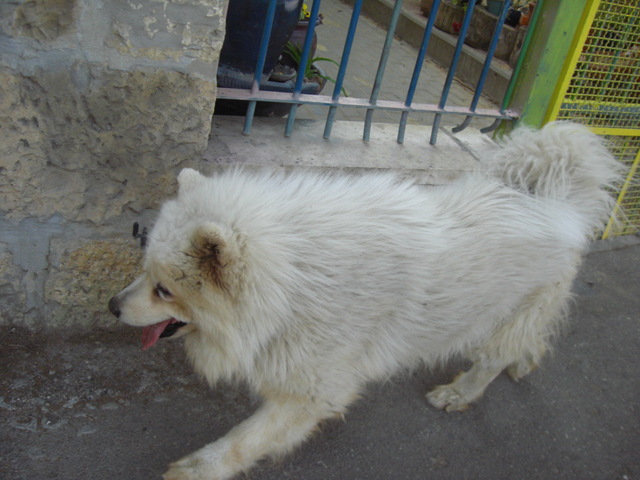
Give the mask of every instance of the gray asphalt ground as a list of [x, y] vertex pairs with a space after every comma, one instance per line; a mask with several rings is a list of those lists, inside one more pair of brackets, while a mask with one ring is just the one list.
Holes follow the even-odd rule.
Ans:
[[[631, 480], [640, 478], [640, 382], [637, 367], [640, 361], [640, 240], [632, 237], [612, 242], [598, 242], [589, 254], [575, 284], [576, 300], [565, 333], [559, 338], [555, 354], [546, 358], [541, 368], [516, 384], [503, 374], [489, 388], [484, 398], [468, 412], [447, 414], [430, 407], [423, 395], [435, 385], [449, 381], [465, 365], [455, 361], [436, 370], [409, 372], [383, 384], [373, 384], [342, 421], [327, 421], [316, 436], [279, 463], [264, 461], [246, 477], [255, 480], [293, 479], [316, 480], [361, 479], [546, 479], [602, 479]], [[217, 438], [256, 409], [257, 401], [240, 388], [225, 385], [211, 390], [192, 373], [178, 341], [165, 341], [146, 352], [140, 350], [138, 329], [115, 326], [108, 330], [35, 334], [19, 328], [2, 328], [0, 346], [0, 478], [16, 480], [66, 479], [158, 479], [167, 464]]]

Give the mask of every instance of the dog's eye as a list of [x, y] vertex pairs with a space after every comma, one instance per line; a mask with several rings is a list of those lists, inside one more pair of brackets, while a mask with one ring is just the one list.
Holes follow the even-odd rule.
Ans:
[[154, 293], [155, 295], [163, 300], [169, 300], [173, 297], [170, 291], [160, 283], [158, 283], [154, 289]]

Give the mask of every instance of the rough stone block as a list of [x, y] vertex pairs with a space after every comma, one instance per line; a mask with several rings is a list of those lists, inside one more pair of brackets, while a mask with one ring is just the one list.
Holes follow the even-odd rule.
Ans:
[[215, 102], [217, 61], [224, 37], [226, 0], [152, 0], [137, 2], [126, 0], [23, 0], [0, 3], [0, 205], [0, 323], [24, 324], [31, 328], [87, 324], [106, 317], [106, 301], [130, 279], [140, 253], [133, 238], [113, 240], [126, 222], [155, 208], [174, 188], [176, 174], [182, 164], [200, 158], [207, 145]]
[[[113, 19], [110, 31], [105, 42], [108, 47], [113, 48], [122, 54], [154, 60], [170, 60], [186, 62], [196, 60], [202, 62], [201, 67], [215, 65], [218, 59], [224, 36], [221, 26], [224, 18], [224, 2], [196, 0], [194, 1], [168, 2], [152, 1], [140, 2], [135, 9], [131, 8], [128, 2], [112, 2], [121, 5], [111, 10]], [[215, 69], [209, 71], [215, 75]]]
[[517, 38], [521, 27], [515, 28], [504, 24], [496, 50], [495, 57], [503, 60], [508, 61], [514, 50]]
[[215, 98], [215, 84], [177, 72], [146, 70], [126, 72], [96, 66], [89, 69], [89, 79], [84, 91], [78, 88], [73, 71], [40, 71], [28, 76], [0, 70], [0, 81], [11, 86], [3, 96], [0, 105], [0, 122], [8, 126], [0, 149], [2, 166], [0, 173], [0, 202], [7, 211], [8, 218], [18, 220], [29, 216], [48, 217], [59, 212], [68, 220], [103, 222], [130, 209], [138, 211], [155, 204], [173, 178], [172, 168], [186, 159], [199, 155], [206, 148]]
[[453, 4], [450, 0], [442, 0], [435, 19], [434, 25], [441, 30], [451, 34], [456, 34], [457, 32], [454, 25], [463, 22], [465, 10], [461, 7]]
[[516, 29], [516, 34], [513, 48], [509, 57], [508, 60], [509, 65], [513, 68], [515, 68], [521, 52], [527, 32], [528, 28], [527, 26], [521, 26]]
[[13, 263], [13, 258], [6, 244], [0, 244], [0, 325], [25, 324], [25, 315], [27, 311], [26, 293], [22, 287], [22, 283], [25, 272]]
[[53, 40], [72, 29], [76, 4], [76, 0], [31, 0], [20, 4], [16, 9], [13, 24], [15, 33], [32, 38], [39, 41], [48, 41]]
[[[483, 7], [477, 6], [474, 11], [467, 35], [465, 39], [465, 43], [475, 48], [486, 50], [489, 46], [497, 24], [498, 17], [487, 10]], [[518, 30], [507, 25], [503, 25], [496, 49], [495, 53], [495, 57], [507, 61], [513, 50]]]
[[63, 327], [80, 324], [112, 323], [113, 318], [108, 315], [107, 306], [109, 299], [133, 280], [140, 270], [142, 251], [133, 238], [105, 240], [95, 240], [58, 238], [51, 242], [51, 263], [47, 280], [45, 284], [45, 301], [50, 311], [47, 320], [47, 326]]
[[497, 17], [486, 10], [484, 7], [480, 6], [475, 8], [473, 14], [465, 40], [465, 43], [473, 47], [486, 50], [489, 45], [497, 24]]

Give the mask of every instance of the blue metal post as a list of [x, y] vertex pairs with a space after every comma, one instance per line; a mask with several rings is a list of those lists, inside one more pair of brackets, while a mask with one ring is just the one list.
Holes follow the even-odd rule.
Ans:
[[[354, 38], [363, 0], [356, 0], [354, 5], [349, 27], [341, 59], [338, 73], [332, 97], [332, 101], [336, 102], [339, 98], [343, 83]], [[330, 136], [332, 127], [337, 109], [337, 106], [330, 106], [325, 127], [323, 138], [328, 139]]]
[[[470, 107], [470, 112], [475, 112], [480, 97], [490, 69], [491, 62], [494, 56], [507, 13], [511, 5], [511, 0], [505, 0], [504, 4], [491, 40], [486, 56], [485, 60]], [[473, 117], [468, 115], [461, 124], [452, 129], [453, 133], [458, 133], [467, 127], [470, 123]]]
[[[475, 2], [472, 0], [468, 5], [466, 13], [464, 17], [455, 51], [448, 73], [438, 107], [442, 109], [445, 107], [448, 96], [460, 58], [466, 35], [473, 13]], [[437, 133], [440, 123], [442, 115], [441, 113], [437, 113], [434, 118], [430, 141], [431, 146], [435, 144], [437, 137]]]
[[[402, 0], [396, 0], [392, 14], [379, 64], [374, 83], [369, 103], [375, 106], [378, 96], [381, 86], [385, 68], [390, 52], [395, 31], [401, 11]], [[374, 109], [367, 109], [365, 120], [365, 126], [363, 136], [364, 141], [368, 141], [370, 137], [370, 132]]]
[[[499, 111], [503, 116], [511, 100], [512, 93], [519, 78], [518, 77], [524, 62], [524, 58], [533, 35], [536, 30], [536, 26], [541, 12], [543, 9], [544, 0], [538, 0], [537, 4], [532, 17], [526, 34], [523, 43], [523, 47], [520, 53], [504, 97]], [[487, 127], [480, 129], [480, 133], [489, 133], [497, 129], [500, 124], [503, 120], [501, 118], [497, 118], [492, 124]]]
[[[440, 0], [434, 0], [431, 9], [416, 62], [405, 102], [406, 107], [410, 107], [416, 90], [420, 74], [424, 61], [428, 46], [440, 3]], [[409, 111], [402, 111], [397, 140], [398, 143], [403, 143], [405, 131]]]
[[[268, 47], [268, 45], [275, 16], [276, 6], [276, 0], [270, 0], [268, 6], [258, 57], [252, 88], [252, 94], [256, 95], [259, 90], [263, 69], [265, 63]], [[248, 106], [243, 133], [248, 135], [250, 132], [257, 101], [251, 101]]]
[[[303, 85], [307, 63], [312, 59], [309, 58], [311, 49], [312, 42], [321, 2], [321, 0], [314, 0], [310, 14], [309, 21], [309, 27], [307, 30], [304, 42], [297, 74], [296, 82], [293, 93], [293, 98], [299, 97]], [[293, 127], [296, 113], [298, 105], [294, 102], [291, 106], [285, 129], [285, 136], [290, 137]]]

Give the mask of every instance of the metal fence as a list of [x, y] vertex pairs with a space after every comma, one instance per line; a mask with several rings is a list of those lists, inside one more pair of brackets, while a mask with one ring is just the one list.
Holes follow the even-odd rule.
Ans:
[[[348, 71], [349, 59], [361, 11], [363, 0], [355, 0], [332, 95], [314, 95], [303, 93], [304, 72], [309, 61], [314, 31], [322, 0], [314, 0], [310, 10], [309, 27], [303, 44], [294, 87], [291, 92], [267, 91], [261, 87], [263, 68], [274, 21], [277, 0], [268, 0], [260, 45], [254, 46], [259, 52], [251, 88], [230, 88], [222, 87], [218, 89], [218, 99], [243, 100], [248, 102], [243, 133], [250, 133], [257, 102], [276, 102], [290, 104], [284, 135], [291, 136], [299, 105], [319, 105], [327, 107], [327, 117], [324, 129], [324, 138], [330, 137], [337, 109], [348, 108], [366, 109], [363, 133], [363, 140], [369, 140], [374, 110], [388, 110], [401, 112], [398, 128], [397, 141], [403, 143], [408, 116], [412, 113], [434, 113], [434, 118], [430, 139], [430, 144], [435, 144], [441, 120], [444, 115], [457, 115], [461, 121], [452, 131], [458, 132], [466, 128], [473, 117], [482, 117], [495, 120], [482, 132], [489, 132], [495, 129], [502, 120], [516, 119], [516, 114], [507, 108], [515, 79], [513, 75], [500, 108], [492, 109], [477, 108], [500, 37], [506, 15], [511, 5], [511, 0], [505, 0], [499, 15], [486, 55], [486, 59], [476, 84], [473, 97], [469, 106], [450, 106], [447, 101], [460, 59], [466, 35], [475, 9], [467, 7], [459, 32], [452, 60], [437, 104], [413, 103], [421, 70], [434, 29], [434, 23], [442, 0], [434, 0], [421, 43], [417, 53], [413, 73], [404, 101], [379, 99], [381, 85], [402, 7], [402, 0], [395, 0], [374, 82], [369, 98], [354, 98], [341, 95], [343, 83]], [[534, 12], [528, 34], [534, 29], [537, 16]], [[518, 63], [513, 71], [520, 71]], [[529, 44], [526, 38], [524, 44]]]
[[572, 56], [567, 59], [563, 80], [560, 84], [547, 120], [569, 120], [578, 121], [590, 127], [592, 131], [607, 138], [610, 150], [618, 160], [628, 168], [624, 182], [617, 196], [617, 221], [611, 219], [602, 237], [640, 233], [640, 5], [637, 0], [588, 0], [581, 29], [577, 32]]

